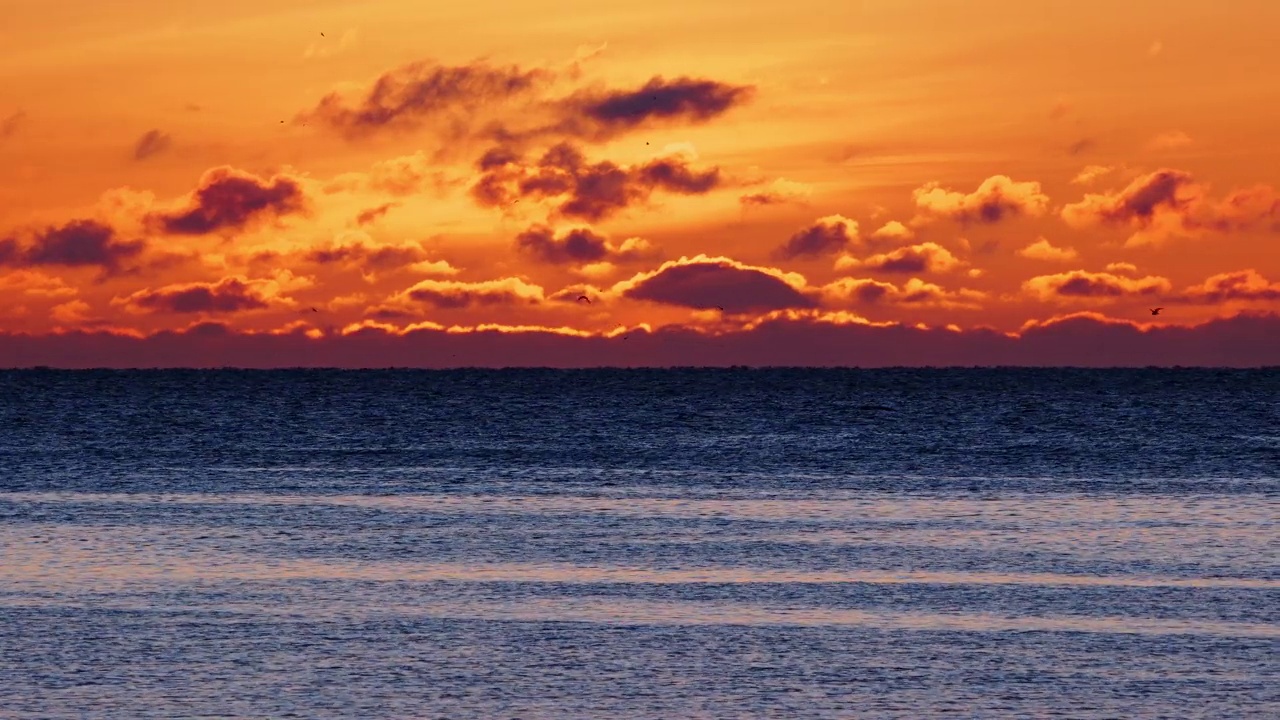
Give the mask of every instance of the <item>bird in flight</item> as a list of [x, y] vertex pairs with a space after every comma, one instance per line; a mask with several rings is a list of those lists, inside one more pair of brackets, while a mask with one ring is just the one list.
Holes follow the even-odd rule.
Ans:
[[1158, 308], [1149, 309], [1152, 316], [1158, 315], [1163, 308], [1161, 307], [1156, 307]]
[[586, 302], [587, 304], [591, 304], [591, 300], [585, 295], [581, 295], [577, 297], [577, 302]]

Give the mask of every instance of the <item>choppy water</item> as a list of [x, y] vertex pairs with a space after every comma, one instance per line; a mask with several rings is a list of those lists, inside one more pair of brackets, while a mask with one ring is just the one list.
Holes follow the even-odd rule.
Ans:
[[309, 718], [1280, 718], [1280, 371], [882, 371], [739, 371], [263, 372], [5, 372], [0, 380], [0, 718], [304, 717]]

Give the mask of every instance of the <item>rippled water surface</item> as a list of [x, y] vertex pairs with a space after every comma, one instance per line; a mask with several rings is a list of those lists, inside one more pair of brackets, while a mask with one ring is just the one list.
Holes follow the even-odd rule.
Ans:
[[1280, 371], [830, 370], [512, 371], [428, 372], [0, 372], [0, 718], [304, 717], [309, 718], [1280, 718]]

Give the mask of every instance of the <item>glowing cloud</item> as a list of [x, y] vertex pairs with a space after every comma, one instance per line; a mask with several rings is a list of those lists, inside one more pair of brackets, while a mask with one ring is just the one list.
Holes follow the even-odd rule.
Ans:
[[1068, 262], [1078, 259], [1079, 254], [1075, 249], [1068, 247], [1060, 248], [1053, 245], [1045, 237], [1039, 237], [1037, 241], [1019, 250], [1018, 255], [1030, 259], [1054, 262]]
[[984, 292], [966, 289], [949, 291], [942, 287], [917, 278], [911, 278], [901, 287], [893, 283], [864, 278], [847, 277], [838, 279], [818, 289], [827, 304], [833, 306], [864, 305], [898, 305], [978, 310], [982, 307], [981, 302], [988, 297]]
[[1168, 279], [1156, 276], [1134, 278], [1106, 273], [1096, 273], [1080, 270], [1031, 278], [1022, 284], [1023, 293], [1045, 302], [1108, 302], [1127, 297], [1145, 297], [1162, 296], [1170, 293], [1172, 286]]
[[1255, 270], [1250, 269], [1213, 275], [1200, 284], [1189, 287], [1172, 299], [1179, 302], [1213, 305], [1232, 301], [1245, 302], [1272, 302], [1280, 300], [1280, 282], [1270, 282]]
[[439, 309], [453, 310], [481, 306], [508, 305], [534, 305], [542, 303], [545, 299], [543, 289], [518, 278], [511, 277], [501, 279], [477, 282], [427, 279], [418, 283], [399, 294], [398, 299], [404, 299], [433, 306]]
[[927, 242], [919, 244], [903, 247], [887, 253], [873, 255], [863, 260], [859, 260], [851, 256], [842, 256], [836, 262], [835, 269], [862, 268], [887, 273], [945, 273], [965, 265], [947, 249], [935, 243]]
[[1041, 216], [1048, 207], [1049, 197], [1042, 192], [1040, 182], [1017, 182], [1004, 175], [995, 175], [984, 180], [974, 192], [967, 194], [943, 188], [937, 183], [929, 183], [915, 190], [913, 196], [917, 207], [927, 216], [945, 217], [963, 223], [996, 223], [1007, 218], [1022, 216]]

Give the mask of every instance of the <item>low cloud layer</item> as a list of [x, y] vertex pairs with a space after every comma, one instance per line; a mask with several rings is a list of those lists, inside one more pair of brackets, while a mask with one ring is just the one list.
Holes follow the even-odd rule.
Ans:
[[465, 332], [425, 329], [401, 333], [371, 327], [344, 335], [310, 337], [302, 329], [289, 333], [242, 334], [221, 325], [205, 323], [183, 331], [165, 331], [144, 337], [108, 332], [74, 332], [36, 336], [8, 334], [0, 337], [0, 367], [288, 367], [527, 367], [802, 366], [1071, 366], [1088, 367], [1205, 366], [1238, 367], [1280, 366], [1280, 317], [1273, 315], [1242, 315], [1193, 327], [1147, 326], [1086, 316], [1072, 316], [1030, 325], [1016, 336], [984, 330], [958, 331], [828, 320], [817, 314], [781, 317], [735, 332], [711, 335], [692, 328], [670, 327], [652, 333], [638, 330], [605, 337], [549, 331], [474, 330]]

